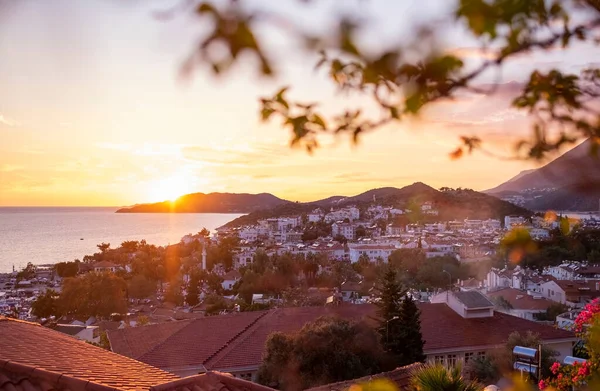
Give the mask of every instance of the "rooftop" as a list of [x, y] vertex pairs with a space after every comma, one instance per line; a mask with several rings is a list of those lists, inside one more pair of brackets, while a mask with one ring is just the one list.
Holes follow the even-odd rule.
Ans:
[[456, 291], [458, 292], [453, 292], [454, 296], [469, 309], [494, 307], [494, 304], [482, 294], [476, 291]]
[[488, 296], [494, 298], [501, 297], [510, 303], [513, 309], [520, 310], [545, 310], [553, 303], [545, 298], [535, 298], [522, 291], [512, 288], [505, 288], [488, 293]]
[[213, 372], [182, 378], [140, 362], [105, 350], [67, 336], [36, 324], [4, 318], [0, 318], [0, 360], [0, 391], [47, 391], [51, 390], [72, 391], [129, 391], [133, 390], [160, 391], [275, 391], [269, 388], [247, 381], [235, 378], [229, 374]]
[[[34, 379], [27, 382], [53, 385], [72, 390], [107, 390], [111, 388], [124, 391], [149, 389], [151, 386], [168, 382], [179, 377], [141, 362], [119, 355], [33, 323], [18, 321], [0, 317], [0, 389], [11, 390], [6, 384], [15, 384], [14, 379]], [[30, 390], [22, 385], [18, 381], [16, 385], [26, 390]]]
[[[111, 344], [117, 335], [123, 339], [118, 345], [113, 345], [113, 351], [123, 354], [128, 354], [130, 347], [136, 345], [140, 339], [145, 339], [144, 344], [154, 346], [141, 355], [133, 356], [141, 361], [163, 368], [185, 367], [191, 365], [203, 366], [208, 369], [228, 371], [232, 368], [247, 367], [255, 367], [260, 364], [265, 343], [269, 335], [274, 332], [290, 333], [298, 331], [305, 323], [313, 321], [322, 316], [331, 315], [349, 319], [373, 322], [376, 317], [376, 307], [368, 304], [358, 305], [345, 304], [338, 306], [318, 307], [281, 308], [268, 311], [242, 313], [235, 315], [216, 316], [185, 322], [186, 326], [168, 336], [149, 332], [155, 325], [113, 331], [109, 332]], [[513, 330], [531, 331], [540, 335], [541, 339], [546, 341], [568, 339], [574, 339], [574, 335], [569, 332], [497, 312], [492, 317], [465, 319], [445, 304], [433, 304], [420, 304], [422, 330], [426, 352], [467, 347], [487, 347], [502, 345]], [[156, 335], [155, 340], [151, 341], [148, 335]]]

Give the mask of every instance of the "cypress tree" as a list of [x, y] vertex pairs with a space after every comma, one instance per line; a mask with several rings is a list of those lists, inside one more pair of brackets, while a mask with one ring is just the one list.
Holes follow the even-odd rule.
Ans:
[[411, 296], [406, 295], [403, 300], [401, 305], [400, 314], [398, 322], [400, 330], [400, 339], [402, 342], [402, 351], [399, 357], [398, 365], [402, 366], [411, 364], [417, 362], [424, 362], [426, 357], [423, 352], [424, 343], [421, 332], [420, 311]]
[[379, 294], [380, 300], [377, 304], [378, 308], [378, 316], [380, 321], [378, 331], [380, 335], [382, 346], [394, 359], [396, 366], [402, 366], [425, 361], [423, 350], [424, 342], [422, 338], [420, 322], [420, 312], [412, 298], [408, 296], [406, 291], [398, 280], [397, 272], [393, 267], [389, 266], [382, 278], [379, 285]]
[[382, 345], [386, 351], [395, 356], [400, 355], [403, 349], [403, 342], [401, 336], [400, 322], [402, 298], [406, 292], [398, 280], [396, 272], [390, 265], [385, 272], [378, 287], [380, 300], [377, 304], [378, 310], [377, 312], [380, 322], [378, 329], [380, 336]]

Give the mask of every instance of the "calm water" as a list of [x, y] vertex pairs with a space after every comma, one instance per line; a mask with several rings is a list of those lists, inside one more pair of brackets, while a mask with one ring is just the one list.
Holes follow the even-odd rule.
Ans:
[[127, 240], [146, 240], [149, 244], [162, 245], [178, 243], [181, 237], [189, 233], [196, 233], [203, 227], [212, 230], [236, 218], [240, 214], [115, 214], [116, 208], [20, 208], [8, 208], [0, 207], [0, 272], [11, 271], [14, 263], [16, 268], [25, 266], [28, 261], [37, 264], [52, 263], [72, 260], [76, 258], [82, 259], [84, 255], [97, 253], [96, 245], [102, 242], [108, 242], [114, 247]]

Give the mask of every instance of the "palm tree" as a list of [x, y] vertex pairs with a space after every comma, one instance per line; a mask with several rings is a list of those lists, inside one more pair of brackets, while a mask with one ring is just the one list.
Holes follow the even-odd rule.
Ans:
[[418, 367], [413, 374], [411, 382], [412, 388], [417, 391], [479, 391], [483, 390], [484, 386], [477, 382], [464, 379], [461, 373], [461, 367], [459, 366], [449, 369], [440, 364], [426, 365]]

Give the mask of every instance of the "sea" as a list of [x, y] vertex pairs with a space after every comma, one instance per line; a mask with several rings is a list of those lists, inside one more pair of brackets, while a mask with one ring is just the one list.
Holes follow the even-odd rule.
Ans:
[[102, 243], [110, 243], [112, 247], [117, 247], [124, 241], [145, 239], [149, 244], [164, 245], [178, 243], [183, 236], [190, 233], [197, 233], [204, 227], [211, 231], [242, 215], [240, 214], [188, 213], [148, 213], [132, 214], [114, 213], [119, 208], [111, 207], [0, 207], [0, 273], [12, 271], [13, 267], [18, 270], [30, 262], [37, 265], [82, 259], [84, 255], [90, 255], [98, 251], [96, 245]]

